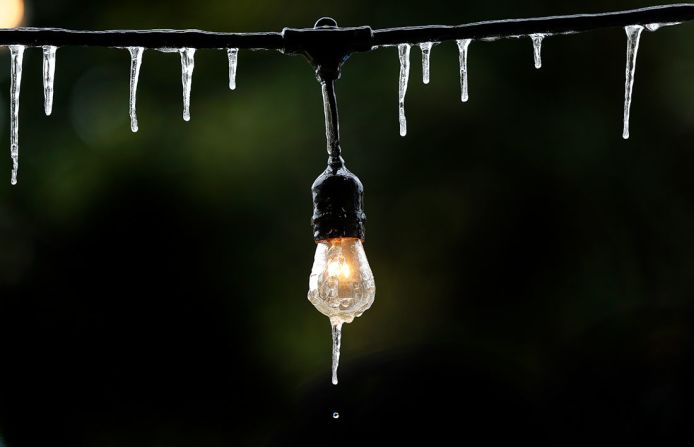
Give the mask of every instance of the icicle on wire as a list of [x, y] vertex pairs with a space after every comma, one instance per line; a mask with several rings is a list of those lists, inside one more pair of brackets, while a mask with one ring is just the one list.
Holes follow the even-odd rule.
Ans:
[[422, 59], [422, 79], [424, 84], [429, 84], [430, 80], [430, 57], [431, 51], [433, 44], [432, 42], [425, 42], [418, 45], [421, 51]]
[[44, 99], [44, 110], [46, 116], [50, 116], [52, 112], [54, 91], [55, 64], [57, 48], [56, 46], [42, 46], [43, 54], [43, 77]]
[[400, 64], [399, 85], [399, 113], [400, 135], [404, 137], [407, 133], [407, 125], [405, 113], [405, 99], [409, 77], [410, 63], [410, 52], [411, 46], [408, 44], [399, 44], [398, 48]]
[[542, 66], [541, 49], [542, 51], [542, 42], [546, 35], [544, 34], [531, 34], [530, 37], [532, 40], [533, 45], [534, 65], [536, 69], [540, 69]]
[[227, 52], [229, 64], [229, 86], [230, 90], [236, 90], [236, 76], [238, 57], [238, 48], [228, 48]]
[[131, 122], [131, 132], [138, 132], [138, 122], [136, 110], [136, 99], [139, 76], [142, 60], [142, 56], [144, 51], [144, 47], [128, 47], [128, 50], [131, 56], [130, 79], [129, 113]]
[[10, 94], [11, 128], [11, 156], [13, 164], [11, 179], [11, 184], [16, 186], [17, 182], [19, 155], [19, 141], [18, 136], [19, 124], [18, 120], [20, 92], [21, 86], [23, 58], [25, 46], [17, 45], [10, 46], [11, 60], [11, 90]]
[[624, 27], [627, 37], [627, 49], [625, 77], [625, 96], [624, 107], [623, 130], [623, 139], [629, 139], [629, 124], [630, 112], [637, 57], [641, 33], [645, 27], [639, 25], [633, 25]]
[[461, 94], [461, 102], [467, 102], [469, 98], [468, 89], [468, 49], [471, 39], [456, 40], [459, 51], [460, 74]]
[[192, 78], [194, 67], [194, 62], [195, 48], [184, 48], [179, 50], [181, 58], [182, 74], [183, 98], [183, 118], [186, 122], [190, 120], [190, 98]]
[[333, 344], [332, 355], [332, 384], [337, 386], [338, 382], [337, 371], [338, 370], [340, 354], [341, 344], [341, 335], [342, 323], [341, 322], [337, 323], [332, 323], [332, 340]]

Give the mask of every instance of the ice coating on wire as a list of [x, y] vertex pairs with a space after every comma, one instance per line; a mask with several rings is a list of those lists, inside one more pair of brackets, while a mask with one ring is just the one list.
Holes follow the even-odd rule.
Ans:
[[471, 39], [456, 40], [459, 51], [460, 76], [461, 92], [461, 102], [467, 102], [469, 98], [468, 87], [468, 50]]
[[407, 125], [405, 113], [405, 99], [409, 77], [410, 63], [410, 52], [411, 46], [408, 44], [400, 44], [398, 47], [399, 58], [400, 62], [399, 85], [399, 115], [400, 135], [404, 137], [407, 133]]
[[50, 116], [52, 112], [54, 91], [55, 64], [57, 48], [56, 46], [43, 46], [43, 77], [44, 99], [44, 108], [46, 116]]
[[648, 31], [653, 32], [657, 31], [661, 28], [666, 27], [679, 25], [683, 22], [665, 22], [663, 23], [654, 23], [646, 24], [645, 27]]
[[10, 126], [11, 136], [11, 156], [13, 164], [11, 179], [11, 184], [16, 185], [17, 181], [19, 158], [19, 140], [18, 136], [19, 124], [18, 118], [19, 110], [19, 104], [22, 74], [23, 57], [25, 46], [19, 45], [10, 45], [11, 63], [10, 109], [11, 121]]
[[140, 69], [142, 61], [142, 56], [144, 51], [143, 47], [128, 47], [131, 56], [130, 83], [129, 111], [131, 122], [131, 132], [138, 132], [138, 123], [136, 111], [136, 101], [137, 89], [139, 78]]
[[635, 74], [636, 66], [636, 62], [641, 34], [644, 28], [642, 25], [632, 25], [624, 27], [627, 37], [626, 66], [625, 75], [625, 97], [624, 106], [623, 129], [623, 139], [629, 139], [629, 126], [630, 112]]
[[186, 122], [190, 120], [190, 99], [192, 78], [194, 67], [194, 62], [195, 48], [184, 48], [179, 50], [181, 58], [182, 76], [183, 98], [183, 118]]

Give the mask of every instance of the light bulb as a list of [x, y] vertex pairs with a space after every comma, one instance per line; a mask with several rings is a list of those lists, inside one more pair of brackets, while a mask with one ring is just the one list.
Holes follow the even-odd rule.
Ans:
[[361, 240], [353, 237], [345, 237], [318, 241], [312, 270], [310, 275], [308, 299], [320, 312], [329, 317], [333, 326], [352, 322], [357, 317], [370, 308], [374, 301], [375, 293], [375, 282]]
[[[320, 312], [329, 317], [332, 328], [333, 353], [332, 366], [332, 384], [338, 384], [337, 371], [339, 364], [342, 326], [360, 316], [373, 305], [375, 294], [375, 282], [361, 242], [364, 240], [366, 216], [363, 210], [363, 186], [360, 180], [345, 167], [342, 159], [339, 155], [339, 147], [336, 147], [334, 153], [331, 149], [328, 167], [312, 184], [313, 206], [312, 224], [314, 240], [317, 244], [314, 261], [309, 280], [308, 299]], [[324, 99], [328, 90], [324, 82]]]

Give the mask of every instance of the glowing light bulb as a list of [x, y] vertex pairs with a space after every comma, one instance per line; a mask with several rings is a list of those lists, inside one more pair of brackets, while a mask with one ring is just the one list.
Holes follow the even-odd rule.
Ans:
[[336, 238], [317, 242], [314, 262], [309, 281], [308, 299], [320, 312], [329, 317], [333, 325], [339, 325], [352, 322], [357, 317], [370, 308], [374, 301], [375, 293], [375, 285], [374, 278], [365, 253], [362, 242], [359, 238]]
[[329, 111], [330, 99], [329, 90], [323, 82], [324, 100], [326, 104], [326, 122], [330, 156], [328, 167], [312, 184], [313, 206], [312, 224], [314, 240], [317, 244], [313, 265], [309, 280], [308, 299], [318, 310], [330, 319], [332, 330], [332, 383], [338, 385], [337, 372], [339, 363], [342, 329], [343, 323], [351, 323], [355, 318], [360, 316], [373, 305], [375, 294], [375, 282], [362, 243], [364, 238], [366, 217], [363, 208], [363, 186], [360, 180], [344, 166], [344, 161], [339, 155], [339, 147], [336, 138], [337, 128], [330, 129], [331, 122]]
[[24, 0], [0, 0], [0, 11], [3, 11], [0, 15], [0, 28], [12, 28], [20, 26], [22, 24], [24, 16]]

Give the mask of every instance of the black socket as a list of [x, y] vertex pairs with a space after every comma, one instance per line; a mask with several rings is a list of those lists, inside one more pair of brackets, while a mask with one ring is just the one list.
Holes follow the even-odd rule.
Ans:
[[360, 180], [343, 165], [336, 167], [328, 167], [315, 181], [312, 186], [314, 211], [312, 219], [314, 240], [318, 241], [335, 238], [355, 237], [363, 240], [365, 236], [365, 228], [366, 216], [363, 210], [363, 186]]

